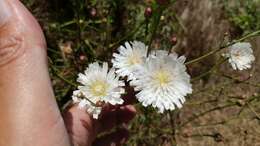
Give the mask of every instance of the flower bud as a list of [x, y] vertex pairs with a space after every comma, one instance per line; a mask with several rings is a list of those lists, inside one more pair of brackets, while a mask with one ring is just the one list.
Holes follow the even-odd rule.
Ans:
[[79, 57], [79, 58], [81, 61], [85, 61], [86, 60], [86, 56], [83, 54], [82, 53]]
[[151, 7], [147, 7], [145, 10], [145, 13], [144, 14], [146, 18], [147, 18], [151, 17], [152, 13], [152, 8]]
[[172, 39], [170, 41], [173, 46], [175, 46], [177, 43], [177, 38], [178, 37], [174, 36], [170, 38]]
[[97, 13], [97, 10], [95, 8], [91, 8], [90, 10], [90, 14], [92, 17], [96, 17]]

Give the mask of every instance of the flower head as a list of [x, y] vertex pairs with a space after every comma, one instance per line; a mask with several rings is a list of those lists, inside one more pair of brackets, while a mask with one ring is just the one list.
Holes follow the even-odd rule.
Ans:
[[120, 46], [118, 50], [119, 52], [119, 54], [115, 53], [113, 54], [114, 58], [113, 60], [112, 58], [113, 67], [117, 69], [116, 72], [119, 76], [123, 77], [128, 76], [128, 80], [134, 80], [136, 79], [135, 74], [136, 70], [143, 64], [146, 58], [147, 52], [147, 46], [141, 42], [137, 41], [134, 41], [129, 43], [127, 42], [126, 41], [125, 46]]
[[[81, 95], [82, 99], [83, 100], [79, 100], [79, 107], [84, 107], [84, 106], [91, 111], [93, 110], [96, 111], [95, 108], [100, 104], [105, 103], [109, 103], [113, 105], [117, 104], [121, 104], [123, 103], [123, 99], [121, 99], [121, 94], [125, 93], [124, 92], [123, 85], [124, 87], [124, 82], [120, 81], [118, 77], [116, 77], [114, 69], [108, 70], [108, 65], [107, 63], [103, 63], [102, 67], [96, 62], [91, 64], [90, 64], [83, 74], [81, 72], [78, 76], [78, 77], [77, 81], [83, 85], [79, 86], [77, 91], [74, 91], [77, 96], [73, 96], [74, 100], [77, 101], [78, 99], [77, 100], [78, 95]], [[99, 111], [96, 113], [100, 113]]]
[[234, 70], [242, 70], [250, 68], [252, 63], [255, 59], [254, 55], [253, 54], [253, 50], [251, 48], [251, 44], [249, 43], [240, 43], [240, 42], [233, 45], [228, 48], [228, 53], [224, 54], [224, 56], [229, 58], [228, 60]]
[[83, 97], [83, 95], [80, 90], [75, 90], [73, 93], [72, 97], [73, 103], [78, 103], [78, 107], [81, 109], [85, 109], [88, 113], [92, 115], [94, 119], [98, 119], [98, 117], [101, 112], [102, 108], [97, 106], [96, 106], [88, 100]]
[[172, 54], [168, 55], [167, 51], [155, 51], [147, 60], [142, 69], [137, 72], [138, 76], [137, 80], [131, 82], [134, 87], [135, 85], [135, 90], [140, 91], [136, 96], [139, 101], [145, 106], [151, 105], [158, 108], [162, 114], [165, 110], [174, 110], [176, 106], [179, 108], [181, 108], [186, 99], [183, 97], [192, 92], [192, 86], [190, 83], [190, 77], [186, 71], [186, 68], [184, 64], [185, 58], [184, 56], [178, 57], [177, 54]]
[[178, 54], [174, 52], [170, 53], [168, 51], [162, 50], [154, 50], [156, 51], [152, 51], [148, 59], [151, 58], [156, 58], [163, 59], [167, 57], [171, 58], [172, 60], [176, 60], [178, 62], [182, 64], [184, 64], [184, 63], [186, 59], [186, 58], [187, 57], [183, 56], [178, 57]]

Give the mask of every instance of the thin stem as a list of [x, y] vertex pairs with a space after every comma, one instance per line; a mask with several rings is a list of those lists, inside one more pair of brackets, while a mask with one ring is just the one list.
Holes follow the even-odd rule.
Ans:
[[96, 104], [92, 101], [83, 95], [82, 94], [80, 98], [85, 99], [89, 102], [94, 106], [98, 107], [97, 104]]
[[132, 32], [128, 33], [128, 35], [126, 35], [116, 42], [109, 45], [109, 48], [111, 48], [115, 46], [123, 41], [137, 33], [140, 29], [141, 27], [142, 29], [142, 26], [146, 23], [142, 22], [139, 26], [138, 24], [138, 28], [137, 26]]
[[81, 36], [81, 32], [82, 34], [81, 30], [80, 17], [80, 13], [81, 9], [80, 6], [80, 2], [77, 0], [76, 3], [76, 15], [77, 23], [76, 21], [77, 25], [77, 33], [80, 44], [82, 39]]
[[260, 87], [260, 85], [258, 82], [257, 84], [251, 83], [248, 81], [249, 78], [245, 80], [241, 80], [231, 76], [227, 75], [222, 72], [222, 76], [229, 79], [233, 80], [234, 82], [241, 83], [256, 87]]
[[192, 60], [185, 63], [185, 65], [188, 65], [202, 60], [203, 59], [208, 57], [212, 55], [213, 54], [214, 54], [224, 48], [222, 47], [217, 49], [216, 49], [209, 52], [197, 58]]
[[172, 111], [168, 111], [169, 119], [171, 125], [172, 131], [172, 135], [176, 134], [175, 133], [175, 124], [172, 113], [170, 112]]
[[149, 23], [149, 19], [147, 18], [145, 18], [145, 36], [149, 35], [148, 34]]
[[66, 27], [70, 25], [74, 24], [78, 22], [78, 20], [73, 20], [69, 21], [60, 25], [59, 27], [61, 28]]
[[260, 35], [260, 30], [253, 32], [248, 34], [241, 38], [232, 42], [220, 47], [221, 48], [215, 49], [197, 58], [192, 60], [185, 63], [185, 65], [188, 65], [193, 63], [198, 62], [212, 55], [212, 54], [216, 54], [215, 53], [220, 51], [221, 50], [234, 44], [238, 42], [240, 42], [244, 40], [258, 35], [259, 33]]
[[148, 46], [147, 57], [150, 52], [151, 50], [151, 45], [154, 39], [156, 32], [157, 31], [160, 20], [163, 10], [163, 9], [160, 5], [157, 10], [158, 12], [155, 14], [152, 25], [152, 32], [151, 37], [148, 43]]
[[254, 109], [249, 102], [248, 104], [247, 102], [247, 105], [251, 111], [255, 114], [255, 115], [260, 121], [260, 116]]
[[180, 125], [179, 125], [178, 129], [183, 127], [189, 123], [204, 115], [206, 115], [206, 114], [216, 110], [218, 110], [234, 106], [238, 105], [235, 103], [230, 103], [222, 106], [218, 106], [205, 111], [198, 114], [193, 115], [193, 116], [186, 121], [184, 122]]
[[52, 53], [56, 54], [57, 55], [61, 55], [60, 52], [57, 51], [53, 49], [48, 47], [47, 50], [51, 52]]
[[192, 78], [191, 82], [192, 81], [195, 81], [201, 79], [201, 78], [206, 76], [211, 73], [217, 70], [217, 68], [221, 65], [226, 61], [228, 60], [226, 59], [220, 59], [211, 69], [203, 73], [196, 77]]
[[179, 17], [180, 16], [175, 15], [177, 14], [175, 12], [173, 15], [176, 20], [180, 26], [181, 28], [181, 30], [182, 28], [185, 34], [189, 31], [186, 30], [188, 30], [185, 26], [182, 21]]
[[51, 69], [53, 70], [54, 74], [62, 80], [70, 85], [75, 86], [73, 87], [77, 87], [77, 85], [70, 81], [66, 79], [61, 75], [59, 74], [56, 68], [52, 65], [50, 65]]
[[171, 139], [175, 142], [173, 143], [176, 143], [176, 137], [175, 139], [176, 131], [176, 122], [177, 116], [178, 112], [177, 114], [178, 110], [173, 110], [175, 111], [168, 111], [170, 124], [171, 124], [171, 134], [173, 139]]

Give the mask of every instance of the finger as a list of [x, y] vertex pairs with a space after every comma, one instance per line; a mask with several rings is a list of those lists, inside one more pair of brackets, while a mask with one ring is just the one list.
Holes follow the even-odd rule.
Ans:
[[96, 120], [95, 122], [92, 118], [85, 110], [81, 109], [78, 108], [77, 105], [74, 105], [63, 113], [64, 120], [69, 134], [73, 142], [74, 143], [80, 145], [90, 145], [97, 133], [96, 124]]
[[9, 10], [10, 10], [10, 6], [9, 6], [8, 2], [6, 2], [3, 0], [1, 0], [0, 3], [0, 27], [7, 23], [7, 22], [10, 18], [12, 14]]
[[69, 145], [69, 139], [52, 91], [50, 79], [48, 73], [45, 42], [43, 34], [37, 22], [22, 4], [17, 0], [1, 0], [0, 3], [0, 26], [0, 70], [1, 74], [0, 79], [0, 96], [1, 100], [0, 105], [0, 113], [1, 117], [0, 124], [0, 139], [1, 145], [20, 145], [33, 146], [50, 145], [65, 146]]
[[117, 108], [112, 109], [109, 111], [107, 111], [103, 112], [100, 118], [98, 126], [98, 131], [101, 132], [108, 130], [114, 127], [123, 123], [127, 123], [126, 124], [135, 117], [136, 113], [136, 109], [131, 105], [124, 105], [126, 106], [121, 106]]
[[131, 105], [122, 106], [117, 108], [110, 108], [108, 104], [105, 106], [103, 112], [102, 110], [102, 114], [98, 120], [94, 120], [85, 110], [81, 109], [79, 109], [77, 105], [75, 105], [64, 111], [63, 115], [65, 123], [66, 126], [69, 134], [73, 142], [80, 145], [87, 145], [94, 140], [95, 136], [96, 137], [97, 133], [105, 131], [110, 129], [117, 125], [128, 122], [135, 116], [136, 112], [135, 108]]
[[129, 134], [128, 130], [124, 129], [120, 129], [112, 133], [101, 137], [95, 140], [92, 145], [95, 146], [120, 146], [124, 144], [127, 140], [129, 138]]

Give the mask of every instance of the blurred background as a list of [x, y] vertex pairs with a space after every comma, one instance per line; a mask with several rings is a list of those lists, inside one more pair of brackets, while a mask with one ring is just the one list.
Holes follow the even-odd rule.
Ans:
[[[191, 60], [219, 47], [228, 42], [260, 29], [260, 0], [135, 0], [23, 0], [23, 2], [39, 21], [44, 31], [48, 45], [49, 68], [57, 101], [61, 108], [71, 97], [72, 92], [76, 87], [77, 74], [85, 69], [90, 62], [97, 61], [110, 61], [113, 52], [126, 41], [139, 40], [151, 45], [153, 49], [162, 49], [175, 51]], [[175, 111], [159, 114], [152, 108], [145, 109], [137, 105], [138, 115], [129, 125], [131, 135], [126, 145], [133, 146], [223, 146], [260, 146], [260, 67], [260, 61], [258, 57], [260, 53], [260, 37], [255, 37], [245, 40], [252, 43], [256, 60], [251, 70], [239, 72], [232, 71], [230, 64], [225, 64], [208, 74], [193, 81], [193, 94], [189, 96], [183, 108]], [[196, 77], [212, 69], [221, 54], [216, 54], [200, 62], [188, 65], [188, 71], [192, 77]]]

